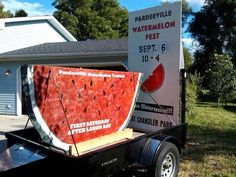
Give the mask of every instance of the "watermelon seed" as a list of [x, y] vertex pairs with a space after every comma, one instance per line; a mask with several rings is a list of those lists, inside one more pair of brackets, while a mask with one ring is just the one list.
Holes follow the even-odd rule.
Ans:
[[104, 81], [106, 82], [106, 77], [104, 77]]
[[114, 86], [114, 84], [112, 84], [111, 87], [112, 89]]
[[90, 84], [91, 87], [93, 85], [93, 81], [91, 79]]
[[63, 98], [63, 94], [61, 94], [59, 98], [61, 101]]
[[87, 110], [87, 109], [86, 107], [84, 110], [84, 114]]
[[101, 114], [100, 110], [99, 109], [98, 112], [100, 116]]
[[79, 92], [78, 94], [78, 98], [81, 98], [81, 94]]
[[133, 82], [133, 78], [130, 78], [130, 82]]
[[86, 85], [85, 83], [84, 88], [86, 91]]
[[73, 85], [75, 85], [75, 81], [73, 79], [72, 81]]
[[106, 95], [106, 93], [103, 89], [103, 95]]
[[107, 107], [110, 105], [107, 103], [106, 106]]
[[96, 96], [95, 95], [93, 99], [96, 100]]
[[116, 109], [119, 111], [121, 107], [120, 106]]
[[123, 90], [122, 94], [124, 95], [125, 94], [125, 90]]
[[113, 97], [115, 100], [116, 95], [114, 93]]
[[49, 80], [49, 78], [46, 78], [46, 84], [48, 84]]

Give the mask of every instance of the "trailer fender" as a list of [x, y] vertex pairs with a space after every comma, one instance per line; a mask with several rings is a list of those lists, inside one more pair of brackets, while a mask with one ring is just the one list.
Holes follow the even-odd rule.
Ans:
[[129, 145], [127, 153], [127, 157], [128, 161], [132, 164], [139, 163], [139, 160], [142, 153], [143, 149], [149, 138], [143, 138], [136, 140]]
[[173, 143], [178, 149], [180, 154], [181, 152], [181, 148], [180, 144], [175, 137], [164, 135], [155, 135], [157, 136], [147, 139], [147, 140], [144, 146], [140, 156], [139, 163], [140, 163], [146, 166], [151, 167], [155, 162], [155, 157], [158, 152], [160, 148], [164, 142], [168, 142]]
[[178, 150], [181, 155], [181, 144], [176, 137], [168, 135], [162, 134], [163, 135], [158, 135], [154, 137], [153, 138], [153, 139], [157, 139], [161, 141], [161, 145], [160, 143], [161, 146], [164, 142], [169, 142], [174, 144], [178, 149]]
[[155, 155], [157, 150], [161, 143], [161, 141], [157, 139], [153, 139], [151, 138], [149, 139], [148, 139], [142, 151], [139, 162], [140, 163], [146, 166], [151, 166]]

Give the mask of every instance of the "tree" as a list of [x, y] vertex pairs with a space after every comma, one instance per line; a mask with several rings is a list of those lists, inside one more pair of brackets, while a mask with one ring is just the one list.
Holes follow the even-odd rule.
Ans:
[[54, 16], [79, 40], [96, 39], [111, 39], [118, 38], [127, 37], [128, 33], [128, 11], [125, 9], [120, 7], [117, 0], [79, 0], [81, 1], [73, 0], [54, 0], [53, 4], [57, 10], [54, 12]]
[[22, 9], [18, 9], [20, 10], [16, 10], [15, 15], [15, 17], [26, 17], [29, 15]]
[[188, 19], [192, 14], [193, 16], [192, 8], [190, 7], [189, 6], [188, 2], [186, 0], [182, 0], [182, 22], [183, 26], [187, 23]]
[[204, 76], [209, 68], [209, 64], [211, 61], [212, 56], [216, 53], [221, 54], [228, 54], [234, 60], [232, 60], [235, 66], [236, 64], [236, 22], [235, 18], [236, 14], [236, 0], [206, 0], [206, 3], [199, 12], [195, 13], [192, 21], [191, 21], [188, 29], [192, 36], [199, 44], [199, 48], [195, 53], [195, 57], [194, 68]]
[[185, 65], [185, 69], [188, 70], [188, 68], [192, 65], [193, 61], [193, 57], [192, 56], [187, 48], [183, 47], [184, 61]]
[[[182, 26], [184, 27], [185, 24], [186, 26], [189, 17], [193, 14], [191, 6], [190, 8], [189, 5], [187, 1], [186, 0], [182, 0]], [[170, 3], [168, 1], [164, 1], [160, 3], [163, 5], [168, 4]]]
[[227, 95], [233, 93], [236, 89], [236, 72], [233, 63], [231, 62], [231, 58], [227, 55], [219, 55], [215, 54], [215, 55], [211, 60], [208, 71], [205, 73], [207, 73], [206, 77], [208, 77], [209, 84], [209, 88], [212, 95], [216, 95], [215, 96], [217, 100], [218, 107], [221, 100], [223, 97], [227, 97]]
[[8, 18], [13, 17], [13, 14], [9, 11], [4, 11], [4, 7], [2, 3], [0, 1], [0, 18]]

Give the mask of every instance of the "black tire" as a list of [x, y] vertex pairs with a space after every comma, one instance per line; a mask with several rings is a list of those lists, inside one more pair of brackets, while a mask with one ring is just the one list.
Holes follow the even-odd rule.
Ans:
[[161, 146], [156, 155], [154, 159], [154, 163], [150, 171], [151, 172], [150, 177], [177, 177], [179, 168], [180, 157], [178, 149], [173, 143], [168, 142], [164, 142]]

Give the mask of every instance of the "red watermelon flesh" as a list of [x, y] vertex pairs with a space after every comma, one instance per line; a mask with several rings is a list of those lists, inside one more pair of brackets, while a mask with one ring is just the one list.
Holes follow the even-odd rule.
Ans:
[[150, 93], [157, 91], [162, 85], [164, 81], [165, 71], [164, 73], [164, 68], [162, 64], [159, 64], [154, 70], [150, 76], [143, 82], [141, 86], [141, 90], [144, 92], [152, 92]]
[[[33, 105], [35, 100], [36, 105], [32, 106], [36, 121], [39, 126], [35, 126], [43, 137], [47, 136], [51, 140], [53, 144], [67, 150], [69, 144], [73, 144], [73, 137], [76, 143], [77, 143], [105, 135], [124, 129], [127, 125], [132, 113], [139, 88], [140, 73], [96, 70], [60, 67], [46, 66], [37, 65], [30, 68], [34, 91], [34, 96], [31, 95], [31, 104]], [[35, 120], [32, 121], [34, 125]]]

